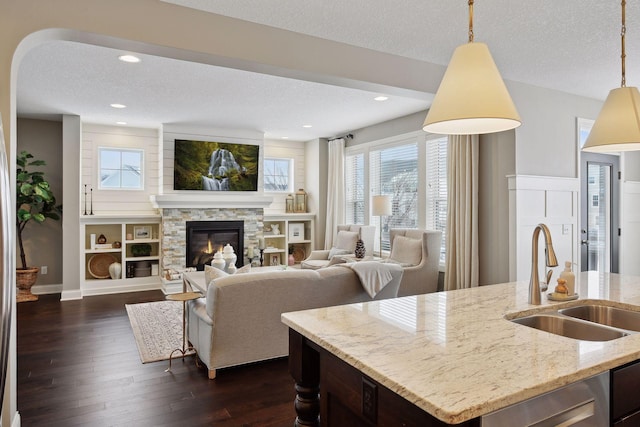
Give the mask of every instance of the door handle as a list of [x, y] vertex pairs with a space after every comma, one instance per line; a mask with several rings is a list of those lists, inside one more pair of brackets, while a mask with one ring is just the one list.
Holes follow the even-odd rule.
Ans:
[[581, 245], [587, 245], [589, 244], [588, 240], [581, 240]]

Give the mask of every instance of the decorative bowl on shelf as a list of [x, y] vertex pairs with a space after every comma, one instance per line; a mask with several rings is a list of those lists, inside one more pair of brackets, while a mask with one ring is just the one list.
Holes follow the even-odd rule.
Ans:
[[109, 270], [109, 266], [113, 263], [117, 262], [117, 260], [112, 254], [106, 253], [99, 253], [101, 254], [96, 254], [90, 257], [87, 266], [88, 271], [93, 278], [100, 279], [105, 279], [110, 278]]

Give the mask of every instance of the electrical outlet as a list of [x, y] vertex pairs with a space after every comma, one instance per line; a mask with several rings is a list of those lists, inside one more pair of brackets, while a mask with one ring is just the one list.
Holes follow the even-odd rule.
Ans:
[[40, 270], [40, 272], [42, 275], [46, 275], [48, 272], [48, 266], [42, 266]]

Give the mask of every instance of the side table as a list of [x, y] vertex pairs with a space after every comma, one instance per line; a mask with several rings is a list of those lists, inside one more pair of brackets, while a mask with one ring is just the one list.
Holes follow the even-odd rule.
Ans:
[[[176, 357], [183, 358], [190, 355], [195, 355], [196, 366], [198, 366], [197, 353], [196, 349], [189, 344], [186, 338], [186, 302], [200, 298], [202, 294], [198, 292], [184, 292], [180, 293], [167, 295], [166, 299], [173, 301], [181, 301], [183, 304], [183, 312], [182, 335], [182, 347], [172, 351], [169, 358], [169, 366], [164, 372], [171, 372], [171, 365], [174, 353], [179, 352], [182, 354]], [[191, 352], [188, 355], [187, 352]]]

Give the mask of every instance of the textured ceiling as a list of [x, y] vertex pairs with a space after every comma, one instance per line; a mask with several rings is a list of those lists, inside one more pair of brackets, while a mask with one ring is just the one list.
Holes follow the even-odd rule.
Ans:
[[[288, 137], [295, 141], [336, 136], [355, 129], [425, 109], [429, 104], [428, 94], [421, 98], [395, 97], [383, 103], [371, 101], [377, 93], [144, 55], [141, 64], [126, 64], [116, 61], [120, 51], [69, 42], [50, 42], [31, 50], [21, 64], [18, 76], [18, 115], [25, 117], [54, 117], [61, 114], [80, 114], [85, 121], [110, 124], [123, 119], [130, 125], [146, 127], [172, 123], [247, 129], [261, 131], [269, 138]], [[475, 40], [488, 44], [504, 78], [603, 100], [609, 90], [620, 85], [620, 2], [615, 0], [477, 0], [475, 4]], [[456, 46], [467, 41], [467, 0], [405, 0], [398, 2], [383, 0], [174, 0], [166, 2], [331, 40], [442, 65], [446, 64]], [[627, 2], [627, 84], [631, 86], [640, 84], [640, 2]], [[126, 110], [114, 110], [107, 105], [114, 102], [130, 105]], [[314, 128], [301, 128], [310, 123]]]

